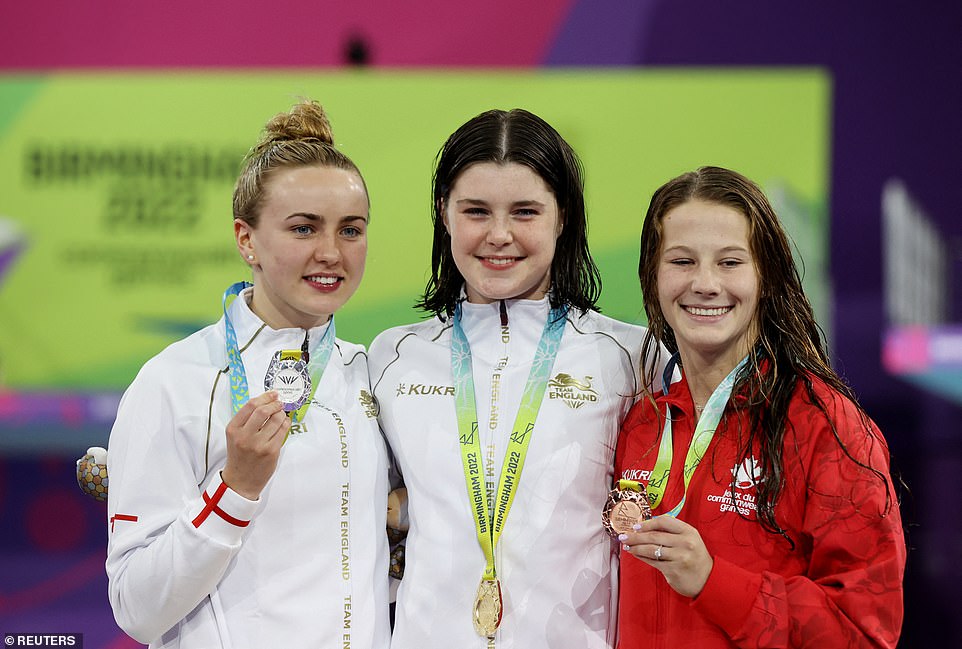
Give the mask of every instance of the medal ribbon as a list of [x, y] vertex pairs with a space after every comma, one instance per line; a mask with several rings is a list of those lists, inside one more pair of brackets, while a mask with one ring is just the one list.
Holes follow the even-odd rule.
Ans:
[[484, 580], [491, 581], [496, 579], [494, 552], [515, 496], [535, 422], [560, 345], [566, 320], [567, 307], [550, 309], [534, 358], [505, 455], [493, 513], [488, 511], [483, 474], [483, 462], [478, 425], [471, 350], [461, 324], [461, 303], [454, 312], [451, 357], [452, 370], [456, 391], [455, 404], [464, 473], [468, 492], [473, 510], [477, 536], [486, 560]]
[[[688, 488], [693, 474], [707, 451], [730, 397], [737, 375], [748, 359], [746, 355], [713, 391], [698, 421], [686, 455], [684, 466], [684, 494], [680, 502], [664, 515], [677, 517], [686, 501]], [[660, 442], [658, 456], [647, 487], [650, 504], [653, 511], [660, 503], [666, 489], [673, 458], [673, 443], [670, 408], [666, 408], [666, 418]]]
[[[249, 389], [245, 370], [237, 342], [236, 333], [228, 312], [228, 302], [252, 285], [247, 282], [237, 282], [226, 289], [223, 295], [222, 302], [225, 320], [226, 343], [229, 371], [232, 414], [236, 414], [249, 399]], [[325, 333], [310, 352], [309, 369], [311, 380], [311, 392], [305, 404], [292, 413], [293, 422], [299, 422], [304, 418], [316, 391], [333, 349], [335, 336], [334, 320], [332, 315]]]

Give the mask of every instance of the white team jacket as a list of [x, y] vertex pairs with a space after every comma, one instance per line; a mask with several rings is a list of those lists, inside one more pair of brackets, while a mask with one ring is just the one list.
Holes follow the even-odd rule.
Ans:
[[[571, 311], [536, 423], [516, 496], [496, 551], [496, 567], [503, 587], [504, 617], [495, 641], [498, 648], [606, 648], [615, 645], [617, 549], [601, 525], [601, 512], [612, 481], [613, 459], [620, 423], [640, 391], [640, 348], [645, 329], [592, 313]], [[372, 344], [369, 355], [372, 385], [380, 408], [379, 420], [408, 490], [410, 529], [407, 539], [405, 574], [399, 588], [393, 649], [486, 647], [487, 642], [472, 629], [472, 606], [485, 563], [472, 518], [459, 448], [450, 357], [451, 323], [434, 319], [385, 331]], [[471, 348], [481, 441], [489, 490], [497, 484], [508, 440], [549, 307], [548, 300], [507, 300], [508, 328], [502, 332], [498, 303], [486, 305], [464, 303], [462, 323]]]
[[[123, 397], [109, 443], [108, 556], [109, 598], [119, 625], [133, 637], [153, 647], [259, 649], [267, 647], [383, 649], [389, 645], [387, 550], [385, 523], [388, 482], [386, 448], [376, 424], [363, 347], [338, 340], [304, 422], [285, 442], [275, 474], [256, 503], [228, 489], [219, 477], [226, 460], [225, 429], [231, 415], [223, 320], [169, 347], [145, 365]], [[272, 330], [251, 312], [242, 294], [230, 306], [252, 397], [263, 392], [263, 378], [274, 351], [300, 348], [305, 332], [300, 329]], [[326, 325], [310, 330], [312, 341], [324, 333]]]

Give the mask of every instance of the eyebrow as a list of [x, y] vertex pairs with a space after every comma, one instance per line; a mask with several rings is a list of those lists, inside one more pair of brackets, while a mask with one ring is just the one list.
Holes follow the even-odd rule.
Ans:
[[[723, 253], [740, 252], [751, 253], [751, 249], [741, 246], [727, 246], [715, 252]], [[671, 247], [665, 248], [663, 252], [666, 253], [674, 251], [690, 252], [694, 249], [690, 246], [680, 244]]]
[[[532, 199], [528, 200], [522, 200], [511, 203], [511, 207], [526, 207], [531, 206], [540, 207], [544, 208], [545, 204], [543, 202]], [[462, 198], [454, 202], [458, 205], [463, 204], [481, 206], [486, 206], [490, 203], [484, 199]]]
[[[306, 212], [296, 212], [285, 217], [285, 220], [289, 220], [295, 218], [305, 218], [311, 221], [323, 221], [326, 217], [314, 213]], [[368, 217], [361, 215], [347, 215], [338, 220], [341, 223], [359, 221], [368, 222]]]

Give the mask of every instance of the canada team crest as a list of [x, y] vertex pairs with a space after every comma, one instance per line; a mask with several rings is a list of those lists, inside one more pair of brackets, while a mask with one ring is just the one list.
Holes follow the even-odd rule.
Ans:
[[752, 488], [757, 484], [762, 481], [762, 468], [759, 466], [754, 457], [748, 457], [732, 469], [733, 481], [736, 488], [744, 490]]

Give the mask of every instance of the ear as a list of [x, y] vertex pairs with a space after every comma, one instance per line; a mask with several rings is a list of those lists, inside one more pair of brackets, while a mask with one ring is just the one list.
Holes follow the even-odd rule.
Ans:
[[244, 261], [249, 265], [254, 265], [256, 262], [256, 254], [254, 249], [253, 234], [253, 228], [246, 222], [240, 219], [234, 219], [234, 230], [236, 243], [238, 251]]
[[449, 223], [448, 216], [446, 212], [444, 200], [439, 198], [437, 201], [437, 211], [440, 216], [445, 229], [450, 236], [450, 228]]

